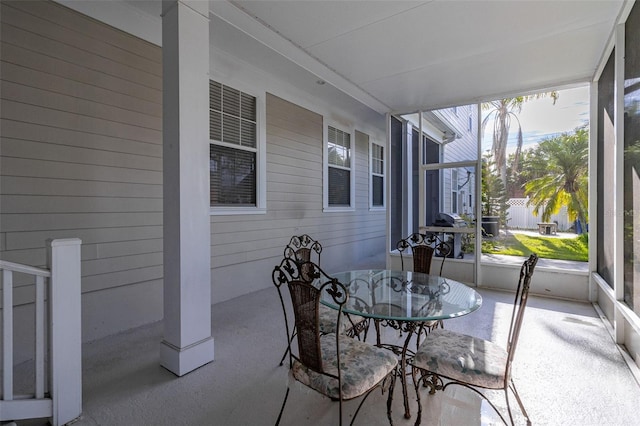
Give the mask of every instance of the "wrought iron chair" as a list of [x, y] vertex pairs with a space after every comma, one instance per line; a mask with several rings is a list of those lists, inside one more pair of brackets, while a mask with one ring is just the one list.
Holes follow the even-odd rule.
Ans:
[[416, 425], [420, 424], [421, 418], [420, 383], [422, 382], [431, 387], [430, 394], [434, 394], [436, 390], [444, 390], [451, 385], [460, 385], [471, 389], [487, 401], [498, 414], [503, 422], [507, 424], [504, 416], [481, 389], [504, 390], [509, 417], [512, 425], [514, 421], [509, 401], [509, 389], [513, 393], [529, 426], [531, 423], [513, 381], [511, 373], [516, 347], [520, 334], [532, 275], [538, 259], [537, 255], [532, 254], [522, 265], [514, 302], [506, 349], [490, 341], [443, 329], [435, 330], [427, 336], [414, 357], [412, 364], [418, 407]]
[[[400, 252], [402, 269], [404, 270], [404, 256], [412, 253], [413, 261], [413, 271], [430, 274], [431, 265], [434, 255], [442, 259], [438, 275], [442, 276], [443, 268], [446, 260], [452, 251], [452, 246], [442, 238], [434, 233], [425, 234], [417, 233], [413, 233], [408, 237], [397, 242], [397, 250]], [[421, 336], [425, 328], [429, 332], [437, 328], [443, 328], [444, 324], [442, 320], [426, 321], [421, 327], [417, 334], [416, 344], [419, 345]]]
[[[306, 234], [298, 236], [293, 236], [287, 245], [284, 250], [284, 259], [290, 258], [303, 268], [307, 268], [313, 264], [320, 265], [320, 259], [323, 245]], [[350, 337], [357, 337], [359, 340], [362, 335], [362, 340], [366, 340], [369, 323], [369, 319], [356, 315], [344, 314], [347, 320], [341, 323], [341, 332]], [[320, 326], [321, 332], [326, 334], [335, 332], [335, 311], [321, 304], [320, 309]], [[288, 346], [279, 362], [282, 366], [288, 351]], [[296, 331], [294, 326], [292, 335], [288, 338], [290, 342], [294, 339]], [[307, 271], [302, 270], [302, 278], [309, 277]], [[276, 286], [282, 299], [280, 287]]]
[[402, 268], [404, 271], [404, 257], [411, 254], [413, 258], [413, 271], [430, 274], [431, 265], [434, 254], [438, 257], [442, 257], [442, 261], [439, 272], [441, 276], [445, 261], [452, 251], [451, 245], [434, 233], [425, 234], [417, 233], [412, 233], [409, 237], [399, 240], [397, 244], [397, 249], [400, 254]]
[[[327, 275], [316, 265], [310, 262], [299, 264], [286, 257], [280, 265], [275, 267], [272, 278], [277, 288], [286, 283], [290, 293], [297, 332], [297, 352], [289, 340], [290, 375], [293, 379], [330, 398], [339, 401], [339, 424], [342, 425], [342, 402], [364, 396], [353, 415], [352, 424], [366, 399], [372, 391], [379, 387], [384, 391], [388, 384], [387, 411], [388, 419], [392, 425], [391, 412], [392, 398], [398, 360], [392, 352], [340, 334], [322, 332], [320, 326], [320, 302], [323, 297], [339, 308], [333, 310], [336, 331], [340, 329], [340, 323], [344, 318], [342, 311], [349, 297], [348, 293], [344, 285]], [[276, 424], [280, 423], [287, 400], [290, 388], [288, 387]], [[285, 323], [288, 337], [291, 330], [285, 311]], [[284, 302], [281, 296], [281, 302], [284, 309]]]

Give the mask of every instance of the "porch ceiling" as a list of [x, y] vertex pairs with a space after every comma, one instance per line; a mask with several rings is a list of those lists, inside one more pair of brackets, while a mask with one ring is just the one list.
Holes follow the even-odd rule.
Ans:
[[[588, 81], [593, 77], [624, 4], [624, 0], [588, 1], [543, 1], [533, 0], [511, 1], [459, 1], [443, 0], [421, 1], [210, 1], [210, 12], [228, 25], [212, 25], [212, 37], [222, 50], [232, 50], [243, 59], [264, 69], [299, 80], [305, 74], [323, 80], [379, 112], [407, 112], [451, 106]], [[282, 57], [291, 62], [283, 65]], [[148, 2], [132, 1], [140, 5]]]

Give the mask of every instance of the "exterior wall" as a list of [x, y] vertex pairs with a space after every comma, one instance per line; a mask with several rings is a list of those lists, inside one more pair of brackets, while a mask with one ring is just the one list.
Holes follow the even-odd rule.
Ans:
[[369, 151], [367, 134], [356, 131], [355, 143], [356, 207], [354, 212], [323, 212], [322, 197], [323, 168], [322, 163], [324, 119], [322, 115], [304, 108], [271, 94], [266, 95], [267, 136], [267, 213], [262, 215], [245, 215], [211, 216], [212, 232], [212, 279], [214, 303], [271, 286], [271, 271], [281, 258], [285, 246], [293, 235], [307, 234], [320, 241], [323, 247], [321, 265], [327, 271], [337, 271], [346, 269], [368, 257], [383, 253], [385, 249], [385, 211], [369, 211]]
[[[82, 319], [83, 341], [88, 341], [162, 319], [163, 252], [162, 247], [162, 79], [161, 48], [53, 2], [1, 2], [0, 14], [2, 21], [0, 163], [0, 259], [36, 266], [46, 265], [46, 239], [74, 237], [82, 238]], [[211, 58], [212, 77], [239, 89], [259, 94], [266, 102], [267, 213], [255, 215], [211, 216], [211, 229], [202, 230], [212, 236], [212, 302], [218, 302], [272, 285], [271, 272], [292, 234], [309, 233], [323, 243], [322, 266], [328, 271], [347, 269], [373, 255], [384, 253], [385, 211], [369, 211], [368, 138], [386, 147], [384, 116], [362, 109], [355, 112], [336, 108], [288, 84], [284, 79], [265, 74], [213, 48]], [[358, 130], [355, 140], [356, 208], [352, 213], [323, 213], [322, 208], [322, 175], [323, 125], [326, 118]], [[16, 323], [27, 333], [32, 299], [32, 283], [18, 280], [14, 296], [24, 321], [16, 317]], [[15, 357], [17, 362], [28, 357], [28, 347]]]
[[[46, 262], [45, 241], [50, 238], [79, 237], [82, 241], [83, 340], [89, 340], [162, 318], [162, 206], [161, 51], [158, 47], [90, 19], [52, 2], [1, 2], [2, 29], [0, 208], [0, 259], [43, 267]], [[32, 286], [27, 282], [17, 282], [16, 303], [22, 305], [32, 302]]]

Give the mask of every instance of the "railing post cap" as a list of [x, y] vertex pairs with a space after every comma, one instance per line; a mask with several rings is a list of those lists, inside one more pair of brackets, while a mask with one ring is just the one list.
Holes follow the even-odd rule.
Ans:
[[52, 247], [67, 246], [79, 245], [82, 243], [81, 239], [77, 238], [67, 238], [63, 239], [51, 239], [47, 240]]

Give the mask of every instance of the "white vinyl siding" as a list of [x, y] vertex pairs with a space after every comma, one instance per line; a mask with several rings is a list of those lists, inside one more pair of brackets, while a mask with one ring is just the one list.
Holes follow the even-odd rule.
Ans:
[[352, 160], [355, 164], [356, 211], [323, 213], [323, 116], [274, 95], [266, 94], [266, 107], [267, 209], [265, 215], [223, 216], [211, 216], [212, 230], [212, 276], [215, 282], [214, 303], [271, 285], [269, 273], [281, 259], [284, 247], [292, 236], [306, 233], [319, 240], [323, 246], [322, 266], [328, 270], [343, 270], [369, 256], [384, 253], [386, 217], [384, 211], [369, 212], [368, 137], [356, 131], [352, 146]]
[[[1, 123], [0, 178], [0, 259], [37, 266], [46, 266], [46, 239], [77, 237], [82, 240], [82, 274], [83, 312], [92, 312], [83, 316], [83, 339], [93, 339], [162, 318], [163, 244], [162, 239], [162, 56], [160, 48], [93, 20], [53, 2], [2, 2], [0, 14], [2, 21]], [[32, 282], [18, 281], [15, 294], [16, 304], [32, 303]], [[117, 293], [126, 296], [127, 310], [112, 296]], [[115, 312], [119, 313], [117, 319], [103, 321]]]

